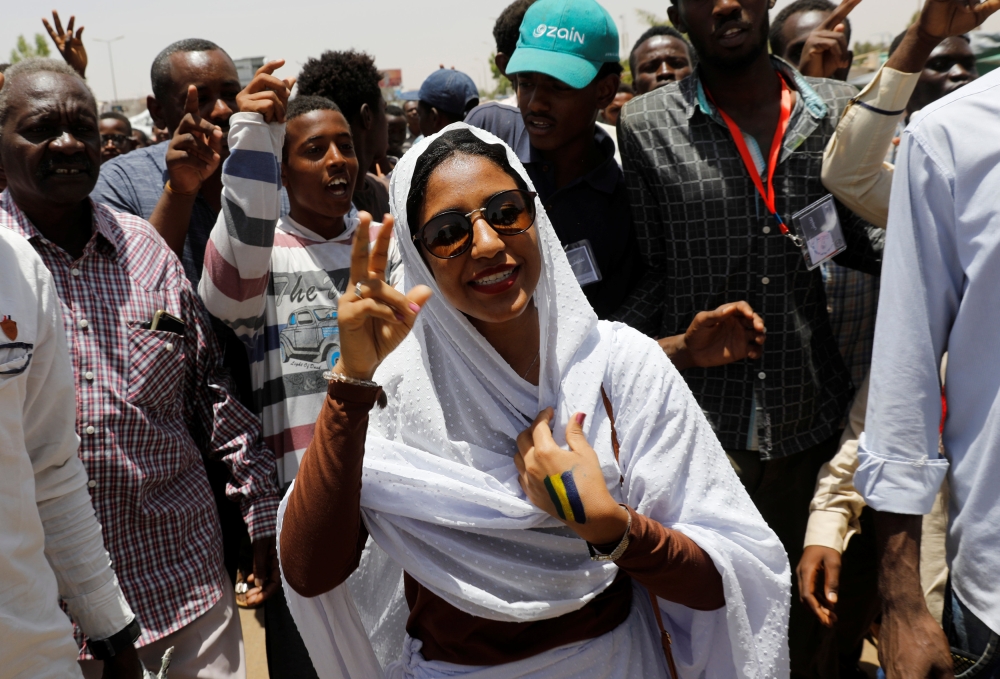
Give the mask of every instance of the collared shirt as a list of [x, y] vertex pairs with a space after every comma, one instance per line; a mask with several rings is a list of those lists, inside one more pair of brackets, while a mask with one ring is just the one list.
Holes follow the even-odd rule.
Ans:
[[[1000, 290], [1000, 139], [995, 128], [1000, 117], [1000, 71], [994, 71], [923, 109], [903, 133], [890, 200], [887, 245], [865, 432], [861, 438], [855, 484], [869, 505], [880, 511], [916, 515], [929, 513], [944, 476], [949, 476], [950, 500], [947, 544], [952, 588], [960, 600], [993, 631], [1000, 633], [1000, 504], [996, 499], [1000, 481]], [[946, 458], [938, 454], [938, 435], [941, 413], [939, 369], [944, 351], [949, 352], [945, 388], [948, 410], [941, 438]]]
[[[808, 271], [800, 250], [781, 234], [756, 189], [724, 122], [706, 97], [698, 71], [693, 76], [628, 101], [619, 124], [619, 136], [638, 237], [649, 267], [642, 283], [615, 317], [651, 335], [668, 336], [684, 332], [697, 312], [743, 298], [764, 318], [768, 333], [762, 359], [706, 369], [690, 368], [684, 375], [726, 449], [746, 449], [754, 419], [760, 452], [765, 459], [795, 454], [827, 439], [839, 429], [852, 393], [851, 380], [837, 346], [827, 309], [827, 298], [819, 270]], [[831, 80], [806, 78], [777, 58], [772, 61], [798, 93], [774, 175], [777, 211], [786, 218], [826, 196], [820, 180], [822, 153], [841, 111], [855, 91], [848, 85]], [[884, 234], [838, 204], [837, 209], [849, 249], [838, 257], [837, 262], [878, 274]], [[762, 416], [754, 418], [754, 402]]]
[[60, 595], [90, 638], [106, 638], [125, 628], [134, 617], [114, 576], [87, 488], [87, 475], [77, 453], [79, 442], [75, 429], [75, 390], [62, 320], [62, 313], [51, 275], [29, 243], [9, 230], [0, 229], [0, 470], [0, 633], [0, 666], [4, 677], [30, 677], [34, 679], [62, 679], [79, 674], [72, 628], [58, 604]]
[[[149, 221], [162, 194], [169, 175], [166, 164], [166, 158], [169, 142], [164, 142], [133, 151], [102, 164], [99, 179], [91, 196], [94, 201], [105, 204], [117, 211], [132, 214]], [[186, 275], [196, 290], [201, 277], [206, 246], [217, 217], [216, 213], [200, 193], [195, 199], [181, 259]], [[282, 215], [289, 213], [288, 196], [282, 188]]]
[[566, 247], [587, 239], [602, 276], [601, 281], [584, 286], [583, 291], [600, 318], [607, 318], [618, 308], [640, 279], [643, 269], [622, 171], [615, 158], [615, 142], [603, 129], [595, 126], [595, 140], [605, 158], [596, 168], [561, 188], [556, 188], [555, 167], [543, 159], [540, 152], [532, 146], [519, 109], [489, 102], [471, 111], [464, 122], [495, 134], [512, 148], [526, 169], [561, 242]]
[[[264, 446], [258, 420], [231, 396], [207, 315], [178, 262], [149, 223], [93, 203], [94, 233], [78, 260], [44, 237], [5, 192], [0, 197], [0, 225], [28, 239], [51, 272], [62, 307], [76, 393], [75, 429], [82, 440], [78, 451], [90, 478], [90, 492], [116, 572], [142, 627], [143, 645], [176, 631], [212, 607], [221, 598], [226, 579], [223, 570], [218, 515], [202, 458], [225, 459], [234, 474], [228, 490], [231, 499], [239, 500], [252, 539], [274, 535], [278, 500], [274, 455]], [[185, 322], [185, 336], [141, 326], [161, 308]]]

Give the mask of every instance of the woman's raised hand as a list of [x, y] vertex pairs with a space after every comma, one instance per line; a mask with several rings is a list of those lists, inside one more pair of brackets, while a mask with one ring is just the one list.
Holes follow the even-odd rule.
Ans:
[[405, 295], [394, 289], [386, 280], [389, 246], [393, 230], [394, 220], [390, 215], [385, 215], [382, 226], [373, 245], [369, 251], [369, 229], [372, 218], [367, 212], [359, 212], [360, 222], [353, 241], [349, 284], [339, 301], [338, 310], [341, 356], [333, 370], [349, 377], [370, 380], [378, 366], [402, 341], [410, 331], [422, 306], [430, 299], [432, 292], [427, 286], [416, 286]]
[[628, 512], [618, 505], [608, 490], [597, 455], [586, 439], [582, 429], [584, 415], [578, 412], [566, 426], [566, 440], [571, 449], [560, 448], [553, 439], [550, 422], [554, 415], [553, 408], [545, 408], [528, 428], [517, 437], [518, 452], [514, 457], [521, 487], [534, 505], [564, 522], [581, 537], [595, 545], [615, 543], [622, 539], [628, 523]]

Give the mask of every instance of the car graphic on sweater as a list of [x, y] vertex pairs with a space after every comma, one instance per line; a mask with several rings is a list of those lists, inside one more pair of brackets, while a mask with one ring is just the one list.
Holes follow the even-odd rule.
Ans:
[[340, 356], [339, 330], [336, 307], [324, 306], [322, 307], [302, 307], [295, 310], [289, 315], [287, 325], [280, 331], [279, 338], [281, 361], [286, 362], [294, 358], [316, 363], [324, 363], [331, 368]]

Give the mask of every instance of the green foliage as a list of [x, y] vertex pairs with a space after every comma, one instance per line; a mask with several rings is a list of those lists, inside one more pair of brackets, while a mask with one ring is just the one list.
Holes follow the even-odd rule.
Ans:
[[620, 60], [620, 62], [623, 68], [623, 71], [621, 75], [621, 83], [632, 84], [633, 82], [633, 77], [630, 68], [629, 60], [627, 57]]
[[25, 59], [37, 57], [48, 57], [51, 53], [48, 45], [43, 35], [36, 32], [34, 39], [34, 46], [30, 45], [23, 34], [18, 36], [16, 48], [11, 51], [10, 56], [10, 63], [16, 63]]
[[496, 52], [490, 52], [489, 64], [490, 66], [490, 75], [497, 86], [491, 92], [484, 90], [480, 93], [482, 96], [490, 99], [499, 99], [508, 96], [514, 92], [514, 87], [508, 79], [501, 73], [496, 63]]

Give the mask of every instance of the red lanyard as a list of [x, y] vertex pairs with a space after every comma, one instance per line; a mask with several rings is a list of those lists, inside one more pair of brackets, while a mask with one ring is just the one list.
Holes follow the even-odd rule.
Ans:
[[[764, 186], [741, 130], [727, 113], [716, 105], [734, 140], [744, 164], [766, 207], [775, 219], [782, 234], [787, 236], [801, 246], [798, 238], [791, 233], [776, 210], [775, 203], [776, 198], [773, 183], [773, 178], [778, 162], [783, 139], [789, 125], [792, 107], [790, 90], [784, 78], [779, 75], [781, 83], [781, 105], [778, 123], [768, 156], [767, 167], [767, 187]], [[715, 104], [710, 92], [706, 91], [710, 100]]]

